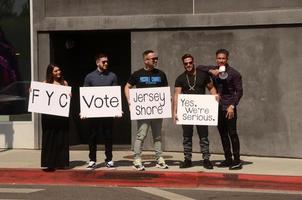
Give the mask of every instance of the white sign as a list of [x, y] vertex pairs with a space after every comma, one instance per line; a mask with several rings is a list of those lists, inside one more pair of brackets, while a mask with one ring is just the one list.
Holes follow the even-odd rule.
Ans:
[[177, 124], [192, 125], [208, 125], [217, 126], [218, 122], [218, 103], [215, 97], [215, 95], [207, 95], [179, 94], [178, 97], [177, 111], [177, 115], [178, 119]]
[[171, 118], [171, 102], [170, 87], [156, 87], [152, 88], [139, 88], [131, 89], [129, 90], [130, 102], [130, 106], [131, 120], [144, 119], [168, 118]]
[[69, 115], [71, 87], [69, 86], [65, 86], [53, 84], [38, 82], [32, 81], [31, 84], [30, 89], [28, 109], [29, 112], [33, 112], [54, 115], [68, 117]]
[[121, 116], [122, 114], [121, 88], [120, 86], [99, 86], [95, 87], [80, 87], [80, 108], [81, 116], [84, 117], [88, 118], [105, 117], [110, 117]]

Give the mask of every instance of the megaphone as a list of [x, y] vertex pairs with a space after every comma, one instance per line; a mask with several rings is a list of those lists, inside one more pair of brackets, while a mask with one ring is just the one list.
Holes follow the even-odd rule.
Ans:
[[220, 66], [219, 69], [219, 78], [222, 79], [226, 79], [228, 77], [228, 73], [226, 71], [226, 67], [224, 66]]

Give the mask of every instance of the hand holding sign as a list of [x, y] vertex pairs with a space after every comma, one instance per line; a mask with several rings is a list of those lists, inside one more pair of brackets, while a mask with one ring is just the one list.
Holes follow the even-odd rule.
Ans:
[[100, 86], [98, 87], [81, 87], [80, 90], [80, 100], [81, 116], [82, 118], [103, 117], [110, 117], [121, 116], [122, 114], [121, 91], [121, 90], [120, 86]]
[[142, 88], [130, 89], [129, 93], [130, 97], [129, 99], [130, 103], [131, 120], [142, 119], [146, 119], [167, 118], [171, 118], [171, 102], [170, 87], [156, 87], [152, 88]]
[[216, 99], [215, 95], [195, 95], [179, 94], [178, 98], [177, 113], [178, 118], [177, 123], [178, 124], [195, 125], [212, 125], [216, 126], [218, 123], [218, 103]]
[[31, 83], [30, 90], [28, 110], [30, 112], [34, 112], [48, 114], [68, 117], [69, 115], [70, 99], [71, 87], [67, 86], [58, 85], [38, 82], [32, 81]]

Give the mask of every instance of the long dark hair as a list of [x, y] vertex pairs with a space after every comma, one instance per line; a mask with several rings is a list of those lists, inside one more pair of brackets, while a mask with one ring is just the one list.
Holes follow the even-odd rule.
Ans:
[[[58, 65], [54, 64], [50, 64], [47, 66], [46, 75], [46, 83], [52, 83], [54, 82], [54, 78], [52, 73], [53, 73], [54, 68], [56, 67], [60, 68]], [[64, 84], [64, 79], [61, 73], [61, 76], [59, 80], [60, 84]]]

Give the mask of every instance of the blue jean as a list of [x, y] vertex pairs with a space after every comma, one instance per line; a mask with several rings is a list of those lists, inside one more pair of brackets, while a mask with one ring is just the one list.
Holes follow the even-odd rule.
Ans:
[[150, 127], [151, 127], [154, 145], [155, 155], [156, 161], [162, 155], [162, 151], [161, 132], [163, 119], [148, 119], [144, 120], [138, 120], [137, 123], [137, 132], [136, 139], [134, 145], [134, 159], [141, 159], [141, 155], [144, 141], [146, 137]]

